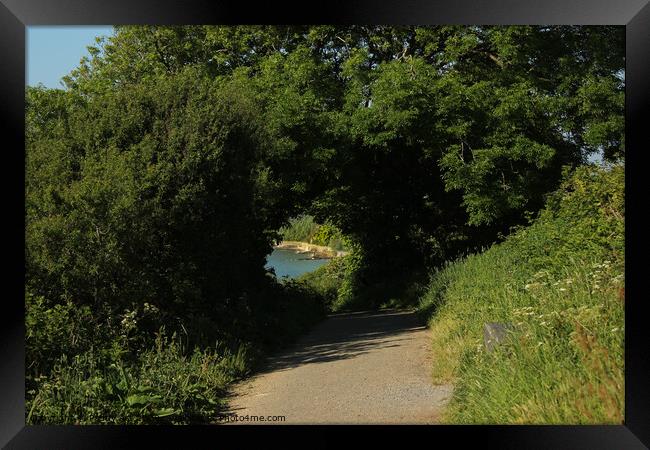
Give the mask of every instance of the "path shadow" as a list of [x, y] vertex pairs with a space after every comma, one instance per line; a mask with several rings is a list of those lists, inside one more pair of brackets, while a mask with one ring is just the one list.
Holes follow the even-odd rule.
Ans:
[[397, 310], [348, 313], [331, 315], [299, 340], [292, 346], [283, 352], [269, 357], [258, 374], [289, 369], [305, 364], [320, 363], [353, 358], [366, 352], [371, 349], [394, 347], [399, 345], [398, 341], [409, 338], [403, 335], [413, 331], [422, 330], [426, 328], [421, 318], [411, 311]]

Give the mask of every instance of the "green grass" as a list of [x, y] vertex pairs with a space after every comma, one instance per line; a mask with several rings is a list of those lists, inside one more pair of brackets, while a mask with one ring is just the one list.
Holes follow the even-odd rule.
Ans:
[[208, 423], [224, 406], [224, 394], [228, 384], [246, 374], [250, 363], [247, 348], [243, 346], [233, 354], [226, 349], [201, 351], [197, 349], [189, 355], [184, 351], [178, 339], [159, 334], [154, 347], [146, 350], [131, 361], [120, 350], [120, 346], [116, 344], [112, 357], [107, 360], [91, 351], [74, 356], [71, 360], [63, 357], [48, 376], [37, 378], [38, 389], [30, 393], [27, 404], [27, 423], [78, 424], [171, 424]]
[[339, 293], [346, 276], [347, 266], [351, 257], [349, 256], [333, 258], [327, 263], [321, 266], [315, 270], [302, 275], [295, 281], [307, 285], [322, 297], [328, 310], [333, 311], [337, 311]]
[[338, 251], [349, 250], [344, 237], [338, 229], [330, 224], [320, 224], [316, 223], [311, 215], [301, 215], [291, 219], [288, 225], [279, 230], [283, 240], [290, 241], [304, 242], [317, 245], [326, 246]]
[[[624, 407], [624, 250], [623, 167], [617, 167], [609, 171], [587, 167], [580, 170], [564, 184], [563, 188], [550, 198], [547, 207], [531, 226], [519, 230], [503, 242], [478, 255], [472, 255], [450, 264], [433, 275], [426, 293], [421, 299], [419, 312], [428, 317], [432, 335], [433, 358], [432, 377], [436, 383], [455, 383], [455, 391], [444, 418], [448, 423], [569, 424], [622, 423]], [[482, 331], [485, 322], [504, 322], [514, 325], [509, 340], [490, 353], [484, 349]]]
[[283, 239], [288, 241], [311, 242], [311, 240], [318, 230], [319, 226], [310, 215], [302, 215], [291, 219], [289, 225], [280, 229], [280, 233]]
[[148, 304], [120, 313], [96, 311], [69, 303], [51, 305], [40, 296], [26, 295], [26, 363], [26, 424], [190, 424], [211, 423], [224, 411], [226, 391], [231, 383], [249, 375], [269, 352], [288, 344], [324, 317], [325, 308], [319, 295], [296, 282], [276, 286], [264, 318], [258, 319], [254, 335], [232, 337], [225, 340], [212, 341], [212, 345], [196, 345], [191, 334], [197, 334], [198, 323], [185, 323], [179, 332], [166, 332], [164, 326], [155, 333], [148, 331], [160, 311]]

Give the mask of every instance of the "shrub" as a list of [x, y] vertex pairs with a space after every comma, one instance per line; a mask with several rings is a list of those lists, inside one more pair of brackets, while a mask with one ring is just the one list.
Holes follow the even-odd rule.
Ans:
[[309, 215], [301, 215], [297, 217], [290, 219], [289, 224], [286, 226], [280, 229], [280, 233], [283, 239], [287, 241], [312, 242], [312, 239], [319, 229], [319, 225], [314, 222], [314, 218]]
[[37, 389], [28, 392], [27, 409], [27, 422], [34, 424], [44, 423], [67, 424], [141, 424], [172, 423], [176, 424], [209, 422], [223, 407], [223, 398], [226, 385], [247, 373], [250, 366], [246, 346], [241, 346], [234, 354], [227, 349], [201, 350], [197, 348], [189, 355], [184, 352], [179, 339], [173, 334], [170, 338], [162, 332], [157, 335], [155, 347], [141, 354], [133, 361], [127, 358], [128, 351], [117, 342], [109, 349], [108, 358], [92, 350], [77, 355], [70, 359], [66, 356], [61, 357], [51, 373], [37, 378]]
[[318, 294], [322, 299], [327, 310], [335, 310], [338, 297], [346, 276], [346, 272], [351, 256], [349, 255], [344, 257], [339, 257], [331, 259], [328, 263], [311, 272], [306, 273], [300, 276], [296, 281], [306, 284]]
[[26, 422], [32, 424], [112, 424], [209, 423], [222, 410], [228, 385], [253, 370], [264, 354], [290, 342], [324, 317], [325, 307], [319, 295], [307, 286], [293, 282], [282, 285], [271, 281], [267, 289], [262, 291], [247, 304], [259, 304], [250, 320], [242, 322], [238, 334], [214, 330], [214, 323], [205, 318], [192, 317], [168, 321], [176, 331], [168, 332], [163, 326], [155, 334], [150, 328], [161, 321], [157, 308], [147, 303], [120, 311], [101, 310], [93, 311], [88, 307], [78, 308], [71, 303], [49, 304], [42, 296], [26, 295], [27, 351]]

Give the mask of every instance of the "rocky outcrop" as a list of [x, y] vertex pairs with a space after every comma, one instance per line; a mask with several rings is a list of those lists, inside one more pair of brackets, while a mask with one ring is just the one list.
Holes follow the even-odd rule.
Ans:
[[326, 246], [321, 246], [304, 242], [292, 241], [282, 241], [274, 247], [276, 248], [285, 249], [304, 254], [306, 258], [315, 259], [330, 259], [336, 257], [344, 256], [349, 252], [338, 251]]

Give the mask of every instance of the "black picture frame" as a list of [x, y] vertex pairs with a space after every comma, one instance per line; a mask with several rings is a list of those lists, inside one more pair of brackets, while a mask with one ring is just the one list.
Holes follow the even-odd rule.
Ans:
[[[225, 445], [225, 437], [233, 437], [243, 444], [256, 430], [267, 445], [274, 438], [282, 439], [281, 446], [296, 444], [303, 446], [305, 437], [310, 447], [326, 443], [339, 445], [338, 427], [312, 426], [307, 433], [295, 434], [296, 426], [264, 427], [56, 426], [25, 426], [24, 371], [24, 242], [17, 238], [24, 232], [24, 189], [24, 169], [24, 108], [26, 27], [38, 25], [173, 24], [324, 24], [368, 23], [393, 25], [478, 24], [515, 24], [624, 25], [626, 29], [626, 284], [625, 424], [614, 426], [446, 426], [361, 426], [364, 444], [388, 444], [435, 445], [441, 442], [455, 442], [454, 447], [472, 440], [484, 446], [507, 449], [537, 448], [570, 449], [635, 449], [650, 446], [650, 374], [649, 327], [645, 324], [642, 265], [634, 271], [634, 262], [641, 261], [644, 237], [640, 220], [643, 207], [642, 159], [647, 113], [650, 106], [650, 6], [647, 0], [498, 0], [478, 2], [467, 0], [442, 1], [430, 0], [334, 2], [293, 5], [288, 2], [255, 5], [248, 2], [193, 0], [179, 1], [143, 0], [136, 2], [125, 0], [0, 0], [0, 123], [5, 127], [3, 159], [4, 224], [8, 229], [5, 256], [5, 299], [0, 330], [0, 444], [9, 448], [110, 448], [139, 447], [188, 448], [188, 442], [201, 438], [210, 447]], [[416, 444], [415, 435], [424, 440]]]

